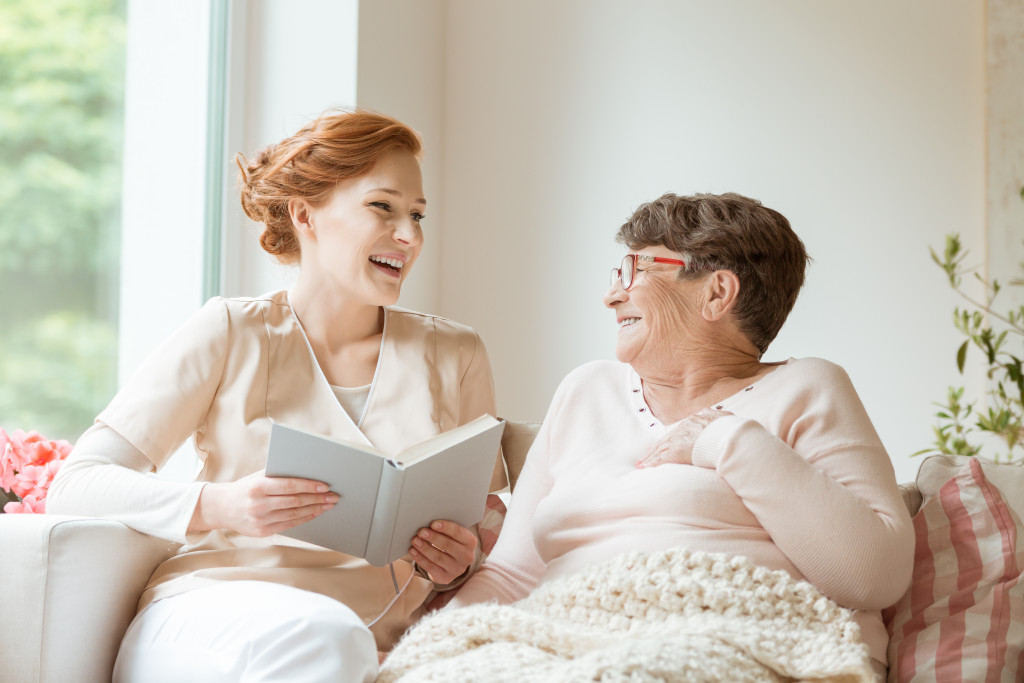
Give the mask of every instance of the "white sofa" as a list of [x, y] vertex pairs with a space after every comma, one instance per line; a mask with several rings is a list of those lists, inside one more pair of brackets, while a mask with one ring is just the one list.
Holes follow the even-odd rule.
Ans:
[[[137, 599], [153, 569], [176, 550], [175, 544], [138, 533], [115, 521], [52, 515], [0, 515], [0, 542], [4, 567], [0, 584], [0, 683], [82, 683], [109, 682], [119, 643], [135, 611]], [[509, 420], [501, 443], [513, 487], [539, 424]], [[923, 502], [916, 483], [902, 485], [905, 501], [913, 515]], [[927, 486], [938, 489], [934, 481]]]

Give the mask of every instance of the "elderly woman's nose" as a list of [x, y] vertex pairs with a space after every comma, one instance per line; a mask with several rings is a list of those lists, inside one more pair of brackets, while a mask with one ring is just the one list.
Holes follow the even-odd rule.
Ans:
[[622, 287], [620, 282], [616, 281], [611, 284], [603, 297], [603, 302], [606, 307], [612, 308], [616, 305], [625, 301], [628, 299], [628, 294]]

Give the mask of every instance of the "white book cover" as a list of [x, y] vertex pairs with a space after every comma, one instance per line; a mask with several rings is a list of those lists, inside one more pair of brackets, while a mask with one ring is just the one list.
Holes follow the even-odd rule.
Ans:
[[328, 437], [278, 423], [272, 426], [266, 469], [267, 476], [303, 478], [325, 482], [340, 498], [332, 509], [309, 521], [281, 533], [288, 536], [365, 559], [375, 566], [383, 566], [404, 556], [416, 531], [437, 519], [449, 520], [468, 527], [479, 522], [483, 515], [490, 482], [499, 449], [504, 423], [487, 414], [466, 424], [426, 440], [390, 456], [367, 445]]

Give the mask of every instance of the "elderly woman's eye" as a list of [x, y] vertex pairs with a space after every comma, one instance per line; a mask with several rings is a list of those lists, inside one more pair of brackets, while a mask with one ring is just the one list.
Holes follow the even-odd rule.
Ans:
[[418, 223], [418, 222], [422, 221], [425, 217], [425, 215], [421, 213], [417, 212], [413, 212], [410, 214], [413, 220]]
[[391, 207], [387, 202], [379, 201], [371, 201], [367, 205], [386, 211], [390, 211]]

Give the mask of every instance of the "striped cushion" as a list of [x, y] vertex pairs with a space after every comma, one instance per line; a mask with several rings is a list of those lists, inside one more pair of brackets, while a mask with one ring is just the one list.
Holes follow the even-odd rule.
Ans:
[[891, 638], [888, 653], [890, 669], [889, 682], [938, 681], [1014, 682], [1024, 680], [1024, 584], [1021, 577], [1024, 566], [1024, 537], [1019, 545], [1018, 538], [1024, 531], [1019, 517], [987, 478], [980, 462], [973, 457], [925, 501], [914, 520], [916, 542], [913, 581], [906, 595], [884, 613]]

